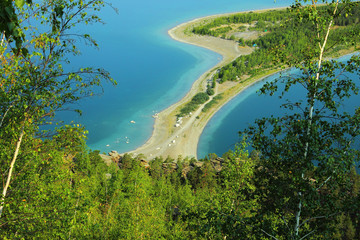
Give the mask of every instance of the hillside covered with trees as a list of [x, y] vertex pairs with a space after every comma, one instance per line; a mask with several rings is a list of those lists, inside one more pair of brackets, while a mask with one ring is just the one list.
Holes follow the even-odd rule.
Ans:
[[[103, 80], [117, 84], [104, 69], [84, 67], [68, 73], [62, 65], [69, 62], [69, 56], [80, 54], [71, 32], [76, 25], [101, 22], [96, 14], [106, 3], [98, 0], [38, 1], [1, 1], [0, 28], [2, 35], [0, 50], [1, 63], [0, 94], [0, 171], [2, 182], [0, 205], [0, 238], [5, 239], [298, 239], [360, 239], [360, 177], [355, 170], [359, 158], [360, 110], [348, 113], [339, 110], [344, 99], [359, 92], [354, 79], [348, 79], [344, 73], [360, 73], [360, 57], [356, 53], [345, 64], [325, 58], [351, 45], [356, 50], [359, 39], [359, 3], [350, 1], [333, 1], [320, 8], [315, 4], [303, 5], [301, 1], [296, 1], [290, 10], [274, 11], [258, 14], [251, 13], [218, 19], [208, 25], [193, 28], [196, 33], [217, 36], [227, 33], [231, 27], [225, 24], [257, 22], [257, 30], [266, 28], [268, 33], [250, 44], [256, 44], [256, 50], [245, 58], [241, 57], [219, 71], [218, 76], [223, 81], [236, 79], [236, 75], [253, 74], [270, 67], [295, 66], [302, 74], [279, 79], [264, 86], [260, 92], [272, 95], [278, 91], [279, 82], [285, 83], [285, 89], [279, 94], [283, 97], [292, 86], [301, 84], [306, 92], [306, 99], [285, 103], [286, 114], [278, 118], [270, 117], [257, 120], [251, 127], [240, 132], [242, 139], [233, 150], [220, 157], [210, 153], [205, 159], [182, 158], [172, 159], [165, 156], [146, 162], [140, 156], [112, 156], [106, 164], [97, 151], [89, 150], [86, 144], [86, 129], [80, 125], [63, 125], [53, 122], [54, 113], [70, 104], [95, 93]], [[212, 93], [210, 85], [207, 92], [197, 94], [187, 106], [191, 110], [208, 99]], [[77, 36], [96, 46], [95, 40], [85, 33]], [[44, 130], [44, 125], [56, 125], [50, 130]], [[246, 150], [249, 145], [253, 150], [250, 154]], [[38, 23], [42, 28], [33, 28]]]
[[[227, 81], [235, 81], [244, 75], [256, 76], [267, 70], [272, 68], [294, 66], [299, 63], [298, 61], [312, 56], [313, 52], [314, 41], [311, 22], [299, 22], [296, 17], [297, 12], [291, 9], [285, 10], [274, 10], [261, 13], [252, 12], [235, 14], [230, 16], [217, 18], [210, 22], [193, 28], [192, 32], [196, 34], [227, 38], [230, 40], [238, 41], [240, 45], [254, 46], [254, 51], [252, 54], [239, 57], [236, 61], [220, 69], [219, 73], [214, 78], [219, 78], [221, 83]], [[341, 50], [351, 48], [359, 44], [360, 40], [359, 36], [360, 30], [359, 20], [360, 10], [359, 4], [355, 4], [347, 13], [344, 7], [335, 20], [326, 48], [326, 56], [333, 56]], [[244, 29], [265, 33], [265, 34], [254, 40], [245, 40], [241, 38], [237, 38], [233, 33], [246, 31]], [[319, 14], [323, 14], [327, 12], [331, 11], [329, 6], [322, 6], [318, 8]]]

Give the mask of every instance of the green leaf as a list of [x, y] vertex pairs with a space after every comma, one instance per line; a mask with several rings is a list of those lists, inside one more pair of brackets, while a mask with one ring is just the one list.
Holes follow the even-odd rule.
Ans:
[[7, 25], [10, 32], [14, 32], [12, 31], [14, 30], [16, 26], [14, 22], [9, 22]]
[[14, 15], [14, 11], [12, 7], [8, 6], [4, 8], [6, 9], [5, 10], [8, 16], [8, 17], [12, 17]]
[[25, 3], [25, 0], [15, 0], [15, 4], [18, 8], [22, 8]]
[[22, 48], [21, 50], [23, 55], [26, 57], [27, 56], [29, 52], [27, 48]]

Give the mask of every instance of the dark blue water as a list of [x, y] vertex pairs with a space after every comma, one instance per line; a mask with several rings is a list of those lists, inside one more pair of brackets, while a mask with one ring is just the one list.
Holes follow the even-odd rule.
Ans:
[[[192, 84], [200, 75], [213, 66], [219, 61], [219, 55], [208, 50], [174, 41], [166, 34], [169, 29], [181, 23], [199, 17], [213, 14], [288, 6], [292, 2], [287, 0], [281, 1], [263, 0], [255, 1], [233, 0], [187, 0], [177, 1], [161, 0], [147, 1], [113, 0], [113, 5], [120, 11], [117, 15], [109, 6], [101, 12], [102, 19], [108, 24], [87, 26], [82, 28], [83, 32], [89, 33], [99, 42], [100, 50], [92, 49], [80, 43], [83, 55], [72, 60], [72, 67], [81, 66], [101, 66], [109, 71], [118, 84], [115, 88], [108, 84], [104, 84], [104, 92], [102, 96], [84, 100], [74, 107], [83, 109], [83, 117], [70, 113], [61, 113], [57, 118], [83, 123], [89, 131], [88, 145], [93, 149], [98, 149], [104, 152], [115, 150], [122, 152], [131, 150], [143, 144], [151, 136], [154, 120], [151, 116], [181, 99], [189, 90]], [[136, 121], [135, 125], [129, 122]]]
[[[261, 88], [266, 81], [271, 81], [280, 76], [280, 74], [275, 74], [253, 85], [237, 96], [214, 115], [202, 133], [198, 147], [198, 157], [201, 158], [205, 157], [209, 153], [215, 153], [219, 156], [231, 149], [233, 150], [236, 142], [240, 142], [240, 138], [238, 132], [243, 130], [253, 124], [256, 118], [269, 117], [272, 115], [278, 116], [284, 113], [284, 109], [280, 108], [280, 105], [285, 102], [276, 96], [260, 95], [256, 91]], [[355, 108], [359, 107], [360, 103], [360, 95], [355, 95], [344, 102], [342, 109], [350, 113], [354, 112]], [[305, 99], [305, 91], [300, 87], [294, 87], [285, 97], [290, 100], [294, 100]], [[360, 86], [359, 76], [356, 74], [349, 75], [357, 85]], [[339, 61], [345, 61], [349, 59], [350, 55], [339, 58]], [[297, 73], [293, 70], [283, 73], [284, 75]]]

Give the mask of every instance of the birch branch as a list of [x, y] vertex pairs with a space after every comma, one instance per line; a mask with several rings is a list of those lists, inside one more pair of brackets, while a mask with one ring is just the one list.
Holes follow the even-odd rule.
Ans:
[[17, 155], [18, 156], [21, 144], [25, 131], [24, 132], [25, 125], [25, 121], [22, 126], [21, 132], [17, 142], [15, 150], [12, 161], [11, 162], [9, 172], [8, 174], [6, 183], [2, 193], [0, 205], [0, 218], [1, 218], [4, 207], [4, 203], [8, 188], [10, 184], [11, 179], [13, 172], [15, 163], [17, 159]]
[[279, 239], [274, 236], [266, 232], [265, 230], [261, 229], [260, 230], [268, 236], [276, 240], [277, 240]]

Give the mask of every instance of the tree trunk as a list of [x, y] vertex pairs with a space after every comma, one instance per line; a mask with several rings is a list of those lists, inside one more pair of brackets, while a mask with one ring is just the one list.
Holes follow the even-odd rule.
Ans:
[[[326, 34], [323, 43], [319, 42], [320, 53], [319, 55], [317, 73], [316, 71], [316, 76], [314, 92], [312, 93], [312, 97], [309, 110], [308, 124], [306, 134], [309, 138], [312, 125], [313, 116], [316, 94], [316, 90], [318, 83], [320, 79], [320, 72], [322, 65], [323, 61], [323, 57], [329, 34], [332, 26], [333, 24], [333, 18], [329, 23], [327, 27]], [[299, 198], [299, 200], [298, 209], [296, 213], [295, 221], [296, 221], [294, 229], [296, 238], [299, 235], [300, 221], [302, 206], [302, 200], [301, 202], [302, 192], [300, 191], [298, 192]], [[307, 155], [308, 157], [309, 147], [309, 141], [307, 140], [305, 144], [304, 155], [304, 159], [306, 162]], [[333, 17], [336, 13], [338, 8], [339, 0], [337, 0], [336, 3], [333, 13]], [[318, 30], [318, 38], [320, 38], [320, 35]], [[302, 177], [304, 180], [304, 173], [302, 173]]]
[[2, 213], [4, 208], [4, 202], [11, 179], [13, 172], [15, 163], [17, 159], [17, 155], [18, 156], [21, 144], [24, 134], [24, 130], [25, 124], [23, 124], [20, 135], [18, 139], [16, 144], [16, 148], [14, 153], [13, 158], [11, 162], [9, 172], [7, 178], [7, 180], [2, 193], [0, 209], [0, 218], [2, 217]]

